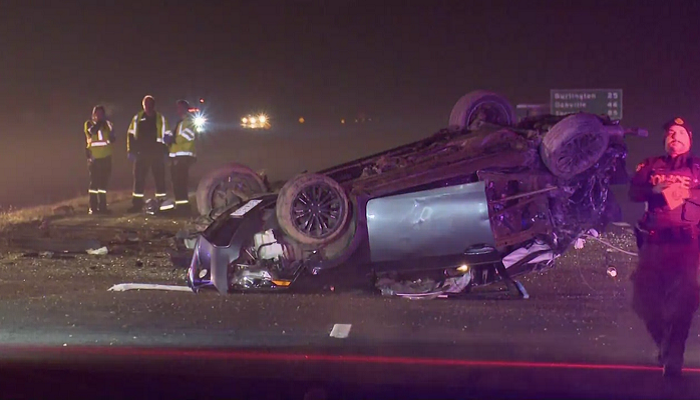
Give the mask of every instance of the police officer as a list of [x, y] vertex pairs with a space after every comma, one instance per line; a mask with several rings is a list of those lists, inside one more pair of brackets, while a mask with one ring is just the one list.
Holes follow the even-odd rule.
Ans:
[[634, 202], [647, 202], [647, 210], [636, 228], [639, 256], [638, 265], [632, 276], [634, 292], [633, 297], [633, 309], [644, 322], [659, 351], [658, 360], [664, 369], [664, 376], [679, 376], [682, 370], [685, 345], [694, 314], [700, 302], [700, 291], [698, 283], [698, 267], [700, 252], [698, 237], [700, 217], [700, 160], [691, 154], [692, 132], [687, 122], [681, 118], [675, 118], [664, 125], [665, 133], [664, 139], [666, 155], [646, 159], [638, 165], [630, 186], [629, 197]]
[[176, 104], [176, 109], [179, 119], [172, 134], [165, 137], [165, 141], [169, 146], [169, 155], [171, 162], [171, 175], [175, 200], [175, 213], [179, 215], [186, 216], [191, 214], [191, 208], [189, 202], [188, 192], [189, 170], [196, 160], [195, 147], [195, 140], [198, 129], [194, 121], [194, 115], [192, 114], [190, 104], [185, 100], [179, 100]]
[[163, 201], [166, 195], [165, 166], [165, 160], [167, 156], [167, 149], [163, 139], [169, 132], [167, 121], [164, 116], [155, 110], [155, 100], [152, 96], [148, 95], [143, 98], [142, 104], [143, 110], [138, 112], [132, 119], [127, 132], [127, 151], [129, 160], [133, 162], [133, 183], [132, 206], [127, 212], [140, 212], [144, 204], [144, 188], [146, 178], [150, 170], [153, 174], [156, 188], [156, 200]]
[[87, 144], [86, 149], [86, 156], [88, 161], [89, 181], [89, 214], [101, 213], [103, 214], [108, 212], [106, 195], [107, 191], [107, 187], [111, 174], [111, 167], [112, 145], [115, 141], [115, 137], [112, 122], [107, 119], [104, 107], [99, 104], [92, 109], [92, 117], [84, 123], [84, 132]]

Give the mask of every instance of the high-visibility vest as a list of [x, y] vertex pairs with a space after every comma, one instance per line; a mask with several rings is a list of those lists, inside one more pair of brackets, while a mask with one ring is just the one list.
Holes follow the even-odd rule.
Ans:
[[[139, 122], [144, 119], [145, 115], [145, 111], [141, 110], [132, 119], [127, 132], [127, 152], [131, 152], [131, 144], [130, 140], [131, 136], [138, 140], [138, 130]], [[169, 134], [170, 134], [167, 122], [164, 116], [160, 113], [156, 111], [155, 119], [156, 117], [156, 128], [157, 132], [156, 137], [156, 141], [159, 143], [163, 143], [163, 136]]]
[[89, 130], [89, 129], [96, 124], [91, 120], [87, 120], [84, 125], [84, 132], [86, 136], [87, 147], [90, 151], [93, 158], [99, 159], [108, 157], [112, 155], [112, 145], [109, 139], [113, 129], [112, 122], [107, 120], [101, 129], [92, 135]]
[[192, 116], [188, 116], [179, 123], [178, 124], [174, 133], [174, 140], [169, 149], [170, 157], [187, 156], [196, 157], [195, 148], [195, 142], [197, 129], [194, 124]]

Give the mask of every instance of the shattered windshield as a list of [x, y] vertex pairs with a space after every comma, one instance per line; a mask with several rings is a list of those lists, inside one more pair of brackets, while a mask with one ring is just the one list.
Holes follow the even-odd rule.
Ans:
[[4, 6], [2, 58], [5, 128], [0, 223], [2, 232], [0, 345], [78, 348], [204, 348], [212, 358], [220, 349], [361, 357], [363, 362], [449, 365], [519, 374], [530, 368], [569, 371], [583, 382], [586, 371], [600, 370], [610, 374], [635, 373], [635, 380], [700, 377], [700, 330], [692, 321], [700, 301], [696, 266], [700, 257], [700, 159], [694, 156], [693, 128], [697, 121], [698, 53], [691, 45], [699, 9], [692, 1], [675, 10], [667, 3], [638, 6], [518, 2], [420, 1], [399, 3], [291, 0], [276, 2], [137, 5], [86, 4]]

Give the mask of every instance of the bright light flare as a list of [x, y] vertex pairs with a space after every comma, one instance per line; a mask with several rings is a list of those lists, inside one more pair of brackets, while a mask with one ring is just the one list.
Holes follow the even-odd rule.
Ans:
[[457, 271], [465, 273], [469, 271], [470, 269], [469, 265], [465, 264], [463, 264], [457, 268]]
[[199, 132], [204, 131], [205, 125], [206, 127], [207, 118], [202, 114], [196, 114], [193, 119], [193, 124], [194, 122], [195, 127]]
[[260, 115], [258, 118], [259, 122], [263, 124], [267, 121], [267, 117], [264, 115]]

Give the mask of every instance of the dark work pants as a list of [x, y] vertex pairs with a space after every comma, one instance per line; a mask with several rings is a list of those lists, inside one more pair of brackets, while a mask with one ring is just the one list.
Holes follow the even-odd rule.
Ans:
[[88, 161], [89, 183], [89, 208], [94, 211], [99, 210], [106, 210], [107, 204], [106, 197], [107, 189], [111, 173], [112, 162], [111, 157], [90, 160]]
[[132, 202], [134, 206], [143, 206], [144, 202], [144, 197], [145, 181], [150, 170], [152, 172], [156, 188], [156, 199], [163, 200], [167, 194], [166, 192], [165, 171], [165, 159], [163, 155], [138, 155], [133, 166], [133, 193]]
[[176, 205], [181, 205], [188, 204], [188, 193], [189, 171], [192, 165], [195, 161], [195, 158], [190, 156], [179, 156], [171, 158], [171, 175]]
[[682, 368], [686, 342], [694, 315], [700, 302], [700, 288], [698, 282], [698, 266], [700, 254], [697, 237], [689, 243], [643, 243], [639, 253], [639, 264], [632, 277], [634, 290], [633, 299], [633, 307], [638, 316], [643, 320], [649, 333], [656, 344], [663, 363], [675, 368]]

